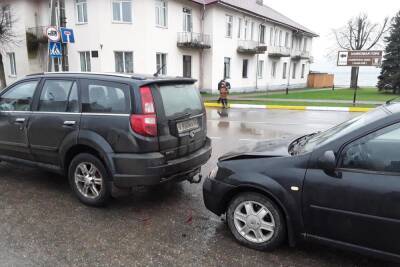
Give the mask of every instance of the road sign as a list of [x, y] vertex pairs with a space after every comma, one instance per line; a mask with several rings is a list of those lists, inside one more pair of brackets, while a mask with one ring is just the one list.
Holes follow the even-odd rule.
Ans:
[[74, 33], [72, 29], [64, 28], [60, 28], [61, 35], [61, 39], [63, 43], [75, 43]]
[[45, 34], [51, 42], [58, 42], [60, 39], [60, 33], [57, 28], [58, 27], [50, 26], [46, 28], [45, 33]]
[[60, 42], [50, 42], [49, 45], [49, 54], [51, 58], [61, 58], [62, 56], [62, 46]]
[[340, 66], [351, 66], [355, 67], [366, 66], [375, 66], [379, 67], [381, 65], [382, 61], [383, 51], [377, 51], [359, 50], [357, 51], [339, 51], [338, 54], [338, 58], [337, 65]]

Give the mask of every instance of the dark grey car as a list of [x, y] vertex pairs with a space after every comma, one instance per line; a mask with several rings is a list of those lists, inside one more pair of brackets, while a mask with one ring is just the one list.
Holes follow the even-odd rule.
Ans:
[[196, 180], [194, 177], [199, 174], [201, 166], [207, 162], [211, 154], [211, 143], [207, 136], [205, 109], [198, 91], [194, 86], [195, 80], [180, 78], [164, 78], [111, 74], [65, 73], [48, 73], [28, 76], [3, 90], [0, 95], [0, 160], [40, 167], [67, 175], [73, 190], [82, 202], [89, 205], [104, 205], [110, 197], [113, 185], [122, 188], [145, 185], [153, 185], [169, 181]]

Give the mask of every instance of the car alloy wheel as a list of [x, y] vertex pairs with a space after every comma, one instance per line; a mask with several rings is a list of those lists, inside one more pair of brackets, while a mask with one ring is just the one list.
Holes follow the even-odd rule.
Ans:
[[272, 214], [267, 207], [262, 204], [255, 201], [246, 201], [239, 204], [236, 208], [233, 215], [235, 228], [245, 239], [249, 241], [257, 244], [266, 242], [270, 240], [273, 236], [275, 231], [275, 220]]
[[84, 162], [79, 164], [76, 168], [74, 175], [74, 180], [77, 188], [80, 194], [81, 194], [85, 197], [90, 199], [94, 199], [99, 197], [103, 186], [103, 178], [99, 170], [93, 163]]

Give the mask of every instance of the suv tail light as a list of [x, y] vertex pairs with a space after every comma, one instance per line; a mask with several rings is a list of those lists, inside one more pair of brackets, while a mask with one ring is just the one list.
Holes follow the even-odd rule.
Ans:
[[155, 112], [154, 101], [150, 87], [146, 86], [140, 88], [141, 101], [142, 105], [142, 114], [132, 114], [130, 118], [131, 127], [133, 131], [141, 135], [146, 136], [154, 137], [158, 135], [157, 126], [157, 117]]

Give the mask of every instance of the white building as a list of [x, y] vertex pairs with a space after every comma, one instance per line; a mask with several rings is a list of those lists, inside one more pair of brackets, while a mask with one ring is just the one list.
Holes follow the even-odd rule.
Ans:
[[[234, 91], [247, 91], [286, 88], [288, 84], [290, 88], [306, 86], [311, 59], [312, 39], [318, 36], [306, 28], [263, 4], [258, 0], [59, 0], [61, 9], [60, 20], [66, 20], [66, 27], [74, 29], [76, 43], [67, 45], [68, 59], [63, 67], [73, 71], [114, 72], [130, 72], [152, 74], [161, 69], [161, 75], [193, 77], [198, 80], [198, 87], [203, 91], [216, 92], [218, 82], [225, 77], [232, 85]], [[20, 37], [20, 45], [7, 47], [3, 54], [6, 75], [8, 83], [29, 73], [45, 71], [48, 65], [46, 44], [43, 39], [43, 29], [50, 24], [50, 1], [40, 0], [11, 0], [0, 3], [4, 7], [9, 7], [12, 15], [18, 17], [13, 26]], [[26, 32], [30, 33], [29, 38], [36, 35], [37, 45], [29, 45]], [[27, 44], [31, 49], [28, 54]]]

